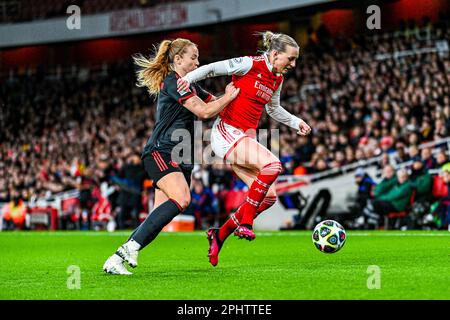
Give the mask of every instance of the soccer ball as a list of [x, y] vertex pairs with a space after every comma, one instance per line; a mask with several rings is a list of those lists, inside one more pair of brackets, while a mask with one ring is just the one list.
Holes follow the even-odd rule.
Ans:
[[346, 233], [342, 225], [337, 222], [333, 220], [324, 220], [315, 227], [312, 235], [312, 239], [314, 244], [319, 251], [326, 253], [334, 253], [340, 250], [344, 246], [346, 239]]

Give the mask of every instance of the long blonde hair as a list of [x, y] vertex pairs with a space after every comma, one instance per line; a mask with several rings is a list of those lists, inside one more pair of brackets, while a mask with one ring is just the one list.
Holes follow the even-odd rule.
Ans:
[[160, 91], [161, 84], [165, 78], [173, 68], [173, 62], [176, 55], [183, 55], [186, 51], [188, 47], [192, 45], [197, 46], [188, 39], [178, 38], [172, 41], [170, 40], [165, 40], [160, 43], [158, 47], [154, 46], [154, 51], [157, 53], [152, 57], [146, 57], [139, 53], [133, 56], [134, 63], [140, 68], [136, 73], [137, 75], [137, 87], [147, 87], [150, 95], [157, 95]]
[[299, 48], [299, 46], [295, 40], [291, 37], [285, 34], [281, 33], [274, 33], [270, 31], [264, 31], [266, 32], [261, 32], [257, 33], [257, 34], [262, 36], [263, 40], [263, 45], [266, 52], [270, 52], [271, 50], [275, 50], [281, 52], [286, 52], [286, 46], [291, 46], [297, 48]]

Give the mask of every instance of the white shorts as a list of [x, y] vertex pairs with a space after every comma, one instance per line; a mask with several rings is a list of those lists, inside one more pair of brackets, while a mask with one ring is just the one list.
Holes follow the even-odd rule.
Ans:
[[211, 133], [211, 147], [215, 154], [219, 157], [225, 160], [229, 154], [243, 138], [251, 136], [246, 135], [243, 131], [223, 122], [218, 116], [213, 125]]

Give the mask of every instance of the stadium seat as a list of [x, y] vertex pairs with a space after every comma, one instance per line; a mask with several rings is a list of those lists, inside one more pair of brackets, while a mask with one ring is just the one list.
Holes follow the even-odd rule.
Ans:
[[433, 176], [432, 195], [434, 199], [438, 199], [444, 197], [448, 195], [448, 187], [441, 176], [437, 175], [435, 176]]

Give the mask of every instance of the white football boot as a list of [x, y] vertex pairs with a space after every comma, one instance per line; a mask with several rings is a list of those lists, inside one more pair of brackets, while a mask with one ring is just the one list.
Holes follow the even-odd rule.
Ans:
[[116, 254], [114, 254], [108, 258], [104, 264], [103, 267], [104, 272], [109, 273], [107, 274], [122, 275], [132, 275], [132, 273], [126, 269], [124, 260]]
[[138, 263], [138, 255], [139, 251], [137, 250], [131, 250], [127, 243], [118, 248], [115, 254], [122, 258], [130, 267], [135, 268], [137, 267]]

